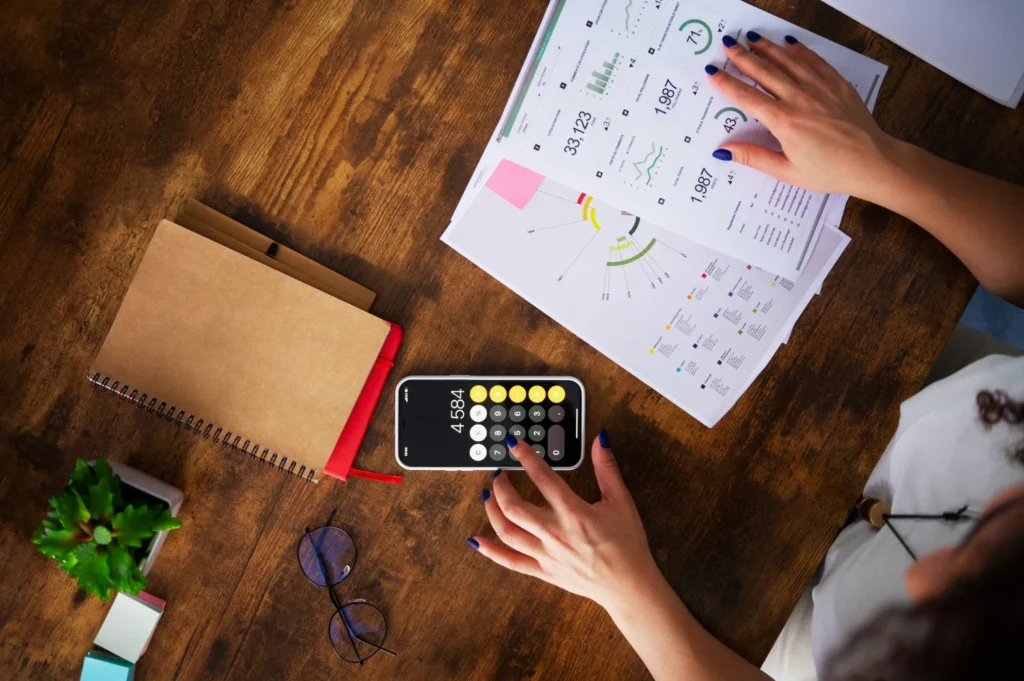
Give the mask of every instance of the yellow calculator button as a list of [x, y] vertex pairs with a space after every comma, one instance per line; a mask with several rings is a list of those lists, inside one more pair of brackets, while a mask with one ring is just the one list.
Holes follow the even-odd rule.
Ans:
[[476, 385], [471, 388], [470, 393], [470, 397], [473, 402], [478, 403], [484, 402], [487, 398], [488, 392], [484, 386], [480, 385]]
[[504, 387], [499, 385], [491, 386], [490, 393], [490, 397], [493, 402], [497, 403], [501, 403], [506, 399], [507, 393]]
[[562, 402], [565, 397], [565, 390], [561, 386], [555, 385], [548, 389], [548, 399], [553, 403], [557, 404]]
[[526, 390], [522, 386], [518, 385], [514, 385], [509, 391], [509, 397], [513, 403], [520, 403], [525, 400], [527, 395]]
[[544, 401], [546, 395], [546, 391], [543, 387], [535, 385], [530, 388], [529, 392], [529, 396], [530, 400], [534, 403], [540, 403]]

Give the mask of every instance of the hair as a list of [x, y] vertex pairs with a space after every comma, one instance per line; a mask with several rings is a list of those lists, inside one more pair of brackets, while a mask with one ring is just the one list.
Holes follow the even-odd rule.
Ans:
[[[980, 572], [963, 578], [932, 598], [910, 607], [902, 606], [885, 610], [857, 632], [826, 663], [821, 681], [957, 681], [1017, 678], [1024, 676], [1024, 663], [1020, 655], [1021, 633], [1024, 629], [1024, 530], [994, 548]], [[1009, 397], [1004, 391], [978, 392], [977, 399], [980, 420], [988, 428], [1003, 421], [1014, 426], [1024, 422], [1024, 404]], [[1012, 457], [1024, 464], [1024, 445], [1022, 441]]]

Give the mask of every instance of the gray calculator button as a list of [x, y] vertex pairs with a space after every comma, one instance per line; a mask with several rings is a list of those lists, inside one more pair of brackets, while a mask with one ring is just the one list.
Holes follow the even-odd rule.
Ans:
[[506, 435], [506, 431], [505, 427], [499, 424], [494, 424], [490, 426], [489, 433], [491, 439], [496, 442], [504, 442]]
[[505, 420], [507, 412], [506, 413], [506, 408], [500, 405], [492, 405], [490, 408], [490, 419], [495, 422], [501, 422]]
[[548, 432], [548, 443], [549, 459], [553, 461], [559, 461], [565, 457], [565, 431], [563, 427], [559, 425], [552, 425]]
[[470, 456], [472, 460], [477, 462], [482, 461], [486, 458], [488, 453], [487, 449], [484, 445], [480, 444], [474, 444], [470, 449]]
[[492, 460], [496, 461], [500, 461], [504, 459], [506, 455], [507, 451], [504, 445], [498, 444], [492, 444], [489, 449], [489, 455]]
[[528, 434], [530, 439], [536, 442], [542, 441], [545, 435], [545, 430], [543, 426], [538, 425], [534, 425], [529, 428]]
[[533, 444], [532, 447], [535, 452], [542, 458], [546, 455], [546, 452], [544, 446], [539, 444]]
[[508, 411], [508, 416], [510, 420], [516, 423], [521, 423], [526, 419], [527, 415], [526, 408], [520, 405], [514, 405]]
[[519, 440], [524, 439], [527, 434], [526, 428], [522, 425], [516, 424], [509, 427], [508, 432]]
[[487, 409], [482, 405], [477, 404], [470, 408], [469, 415], [473, 422], [479, 423], [485, 420], [487, 416]]
[[566, 413], [564, 408], [558, 405], [554, 405], [549, 408], [547, 413], [549, 420], [555, 423], [559, 423], [564, 420]]
[[544, 407], [537, 405], [532, 405], [529, 410], [529, 417], [532, 422], [537, 423], [541, 422], [545, 419], [546, 413]]

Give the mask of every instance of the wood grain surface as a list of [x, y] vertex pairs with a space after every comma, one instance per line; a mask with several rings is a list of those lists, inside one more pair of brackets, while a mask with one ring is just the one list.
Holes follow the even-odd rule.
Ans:
[[[761, 662], [896, 426], [899, 402], [917, 390], [976, 285], [963, 266], [923, 231], [880, 208], [852, 200], [842, 227], [854, 240], [772, 364], [715, 429], [708, 430], [438, 241], [501, 112], [546, 5], [542, 0], [236, 1], [232, 0], [6, 0], [0, 34], [0, 678], [74, 679], [108, 606], [84, 594], [28, 541], [77, 458], [104, 456], [127, 463], [184, 489], [183, 528], [170, 536], [150, 577], [150, 591], [168, 600], [168, 608], [136, 679], [504, 679], [641, 679], [648, 673], [599, 607], [545, 584], [504, 571], [466, 547], [465, 537], [488, 530], [479, 495], [488, 474], [413, 473], [398, 487], [357, 480], [306, 485], [200, 441], [91, 389], [85, 377], [159, 219], [173, 216], [188, 198], [198, 199], [378, 292], [373, 312], [406, 327], [407, 340], [358, 460], [361, 467], [394, 472], [391, 386], [407, 373], [572, 374], [587, 385], [590, 436], [606, 425], [663, 571], [701, 622], [748, 660]], [[883, 129], [967, 166], [1017, 182], [1024, 180], [1022, 115], [983, 98], [816, 0], [759, 0], [755, 4], [889, 65], [876, 111]], [[386, 610], [394, 659], [379, 656], [358, 670], [337, 659], [325, 635], [331, 608], [326, 594], [305, 581], [294, 551], [304, 526], [323, 521], [334, 508], [358, 545], [359, 559], [340, 596], [367, 599]], [[585, 498], [597, 495], [592, 472], [588, 465], [566, 477]]]

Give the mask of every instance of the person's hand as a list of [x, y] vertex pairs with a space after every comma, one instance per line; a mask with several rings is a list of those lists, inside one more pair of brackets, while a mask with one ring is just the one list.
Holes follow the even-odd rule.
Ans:
[[848, 194], [871, 200], [895, 141], [880, 129], [854, 87], [837, 71], [813, 51], [787, 35], [785, 46], [776, 44], [754, 32], [747, 32], [751, 52], [730, 37], [723, 39], [726, 53], [740, 71], [761, 86], [762, 91], [713, 66], [706, 67], [710, 82], [750, 116], [759, 119], [781, 144], [782, 152], [747, 143], [727, 143], [713, 155], [721, 160], [731, 160], [760, 170], [785, 182], [818, 192]]
[[646, 534], [636, 508], [609, 448], [607, 434], [603, 429], [592, 445], [591, 458], [602, 499], [593, 505], [585, 502], [526, 444], [511, 436], [505, 441], [550, 506], [542, 507], [523, 501], [506, 474], [496, 472], [493, 483], [494, 494], [485, 488], [482, 496], [488, 518], [502, 545], [479, 535], [467, 540], [470, 546], [498, 564], [515, 571], [538, 578], [571, 592], [591, 599], [606, 609], [611, 609], [647, 584], [663, 580], [648, 546]]

